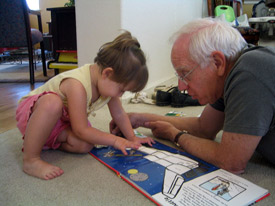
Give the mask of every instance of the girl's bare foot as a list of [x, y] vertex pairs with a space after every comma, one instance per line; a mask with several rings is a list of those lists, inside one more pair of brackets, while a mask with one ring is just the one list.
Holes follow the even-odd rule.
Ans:
[[65, 172], [60, 168], [55, 166], [48, 163], [44, 161], [39, 158], [35, 158], [28, 160], [24, 159], [23, 164], [23, 171], [28, 174], [45, 180], [49, 180], [57, 177], [63, 174]]

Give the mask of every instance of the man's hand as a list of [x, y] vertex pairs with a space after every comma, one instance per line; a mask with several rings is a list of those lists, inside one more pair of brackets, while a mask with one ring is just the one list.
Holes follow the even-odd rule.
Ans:
[[170, 123], [163, 121], [156, 121], [154, 122], [145, 122], [144, 127], [151, 129], [154, 136], [162, 139], [166, 139], [171, 141], [173, 142], [176, 135], [177, 134], [181, 131], [176, 128]]
[[129, 140], [119, 137], [117, 137], [114, 143], [113, 147], [117, 149], [121, 150], [124, 155], [128, 155], [127, 150], [126, 152], [126, 148], [131, 148], [136, 150], [142, 145], [139, 142], [135, 141], [136, 142], [130, 141]]
[[[126, 114], [128, 115], [130, 121], [133, 128], [134, 129], [135, 129], [141, 126], [144, 126], [144, 122], [141, 119], [139, 114], [137, 113], [130, 113]], [[110, 124], [109, 122], [109, 127], [110, 133], [118, 136], [123, 136], [123, 135], [120, 130], [117, 126], [114, 120], [111, 120]]]
[[109, 124], [109, 129], [111, 134], [122, 137], [123, 135], [119, 128], [119, 126], [118, 128], [114, 120], [112, 119], [110, 123]]

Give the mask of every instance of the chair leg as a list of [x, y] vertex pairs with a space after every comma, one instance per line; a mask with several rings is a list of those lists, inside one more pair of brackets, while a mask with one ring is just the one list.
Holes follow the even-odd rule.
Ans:
[[28, 47], [29, 59], [29, 66], [30, 80], [30, 84], [33, 85], [34, 85], [35, 81], [34, 72], [33, 57], [33, 54], [32, 47]]
[[34, 64], [33, 68], [34, 66], [34, 71], [38, 70], [37, 69], [36, 63], [37, 61], [37, 55], [34, 47], [32, 48], [33, 50], [33, 66]]
[[41, 56], [43, 68], [43, 75], [46, 76], [47, 76], [47, 71], [46, 62], [45, 51], [44, 42], [42, 42], [44, 41], [40, 42]]

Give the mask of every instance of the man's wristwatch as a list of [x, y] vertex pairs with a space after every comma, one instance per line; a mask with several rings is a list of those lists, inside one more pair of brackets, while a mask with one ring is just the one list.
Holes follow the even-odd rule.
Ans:
[[175, 136], [174, 141], [174, 142], [179, 148], [180, 146], [178, 142], [180, 137], [184, 134], [188, 134], [189, 133], [185, 130], [184, 130], [180, 132]]

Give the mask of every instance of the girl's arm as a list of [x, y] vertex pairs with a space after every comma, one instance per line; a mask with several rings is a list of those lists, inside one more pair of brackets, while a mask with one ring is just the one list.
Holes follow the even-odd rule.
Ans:
[[79, 138], [91, 144], [100, 144], [113, 146], [121, 150], [125, 153], [125, 149], [128, 147], [136, 149], [140, 145], [135, 144], [117, 136], [110, 134], [88, 126], [87, 107], [86, 103], [87, 101], [87, 97], [86, 92], [82, 84], [76, 79], [69, 78], [62, 81], [60, 88], [61, 92], [67, 97], [70, 120], [73, 133]]
[[109, 101], [108, 105], [111, 115], [114, 121], [119, 128], [120, 130], [127, 139], [131, 141], [137, 141], [141, 143], [146, 143], [150, 145], [152, 145], [153, 142], [154, 144], [154, 140], [153, 139], [148, 137], [146, 138], [139, 138], [135, 136], [131, 123], [127, 114], [124, 110], [121, 103], [120, 99], [118, 97], [114, 97]]
[[124, 110], [121, 103], [120, 99], [118, 97], [114, 97], [109, 101], [108, 105], [112, 118], [120, 129], [124, 136], [128, 139], [132, 141], [134, 141], [136, 137], [134, 133], [129, 119], [128, 116]]

